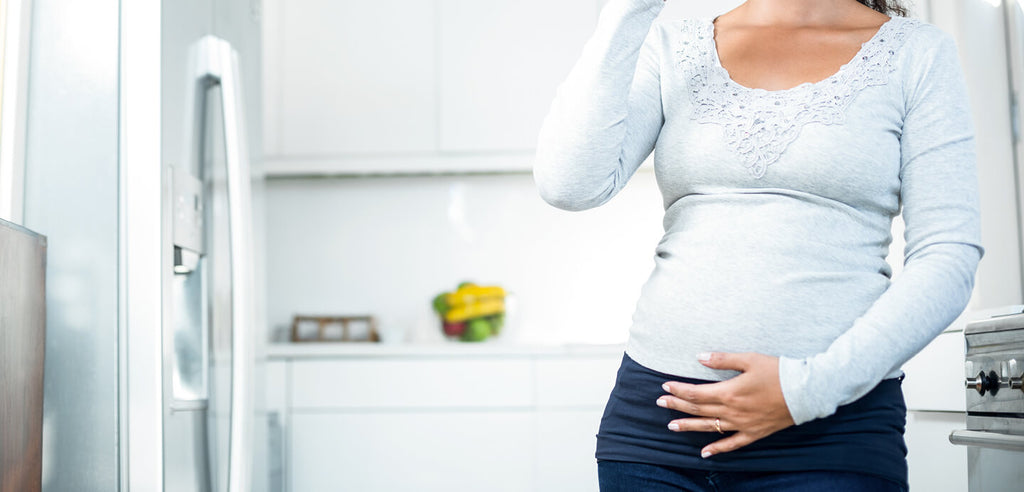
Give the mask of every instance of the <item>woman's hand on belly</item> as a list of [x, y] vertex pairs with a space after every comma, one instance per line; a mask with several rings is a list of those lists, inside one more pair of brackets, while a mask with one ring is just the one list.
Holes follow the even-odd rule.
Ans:
[[679, 432], [685, 431], [718, 432], [716, 418], [722, 432], [737, 431], [731, 435], [705, 446], [702, 450], [703, 457], [735, 450], [794, 424], [781, 389], [778, 367], [778, 357], [757, 353], [723, 353], [699, 354], [700, 363], [714, 369], [731, 369], [741, 371], [739, 375], [725, 381], [697, 385], [674, 381], [666, 382], [662, 387], [671, 394], [658, 398], [657, 405], [697, 416], [673, 420], [669, 424], [669, 429]]

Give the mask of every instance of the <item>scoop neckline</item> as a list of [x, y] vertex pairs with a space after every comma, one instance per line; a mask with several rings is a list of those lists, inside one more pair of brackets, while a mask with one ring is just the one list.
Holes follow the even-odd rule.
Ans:
[[890, 15], [888, 20], [881, 24], [873, 35], [866, 41], [862, 43], [860, 48], [850, 60], [840, 66], [838, 70], [827, 77], [818, 81], [807, 81], [788, 88], [771, 90], [743, 85], [735, 81], [721, 62], [718, 53], [718, 47], [715, 39], [716, 31], [715, 21], [717, 17], [706, 17], [706, 31], [712, 59], [712, 67], [719, 71], [728, 84], [735, 88], [749, 92], [779, 95], [798, 91], [810, 87], [816, 87], [827, 84], [836, 79], [862, 60], [868, 47], [877, 42], [881, 35], [902, 17]]

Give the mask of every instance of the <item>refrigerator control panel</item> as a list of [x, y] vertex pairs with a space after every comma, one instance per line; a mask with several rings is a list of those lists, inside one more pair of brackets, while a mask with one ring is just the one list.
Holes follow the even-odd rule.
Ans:
[[173, 222], [173, 241], [175, 246], [201, 255], [204, 251], [203, 244], [203, 197], [202, 182], [186, 171], [176, 166], [172, 166]]

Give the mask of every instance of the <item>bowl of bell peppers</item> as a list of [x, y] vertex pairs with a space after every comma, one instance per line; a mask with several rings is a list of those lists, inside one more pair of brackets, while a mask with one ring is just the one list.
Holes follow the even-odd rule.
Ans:
[[443, 333], [449, 339], [470, 342], [482, 341], [500, 334], [505, 320], [505, 290], [498, 286], [484, 286], [469, 282], [461, 282], [453, 292], [442, 292], [433, 298], [433, 308], [440, 318]]

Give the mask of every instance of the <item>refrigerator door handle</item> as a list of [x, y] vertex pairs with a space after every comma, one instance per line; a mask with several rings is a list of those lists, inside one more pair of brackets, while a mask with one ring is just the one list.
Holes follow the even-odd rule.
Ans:
[[246, 137], [243, 99], [238, 54], [227, 41], [211, 35], [200, 40], [199, 77], [221, 86], [228, 196], [229, 207], [232, 293], [232, 365], [230, 442], [228, 480], [228, 491], [233, 492], [249, 492], [250, 481], [254, 402], [253, 397], [252, 366], [254, 349], [252, 337], [255, 319], [254, 292], [254, 260], [252, 226], [251, 176]]

